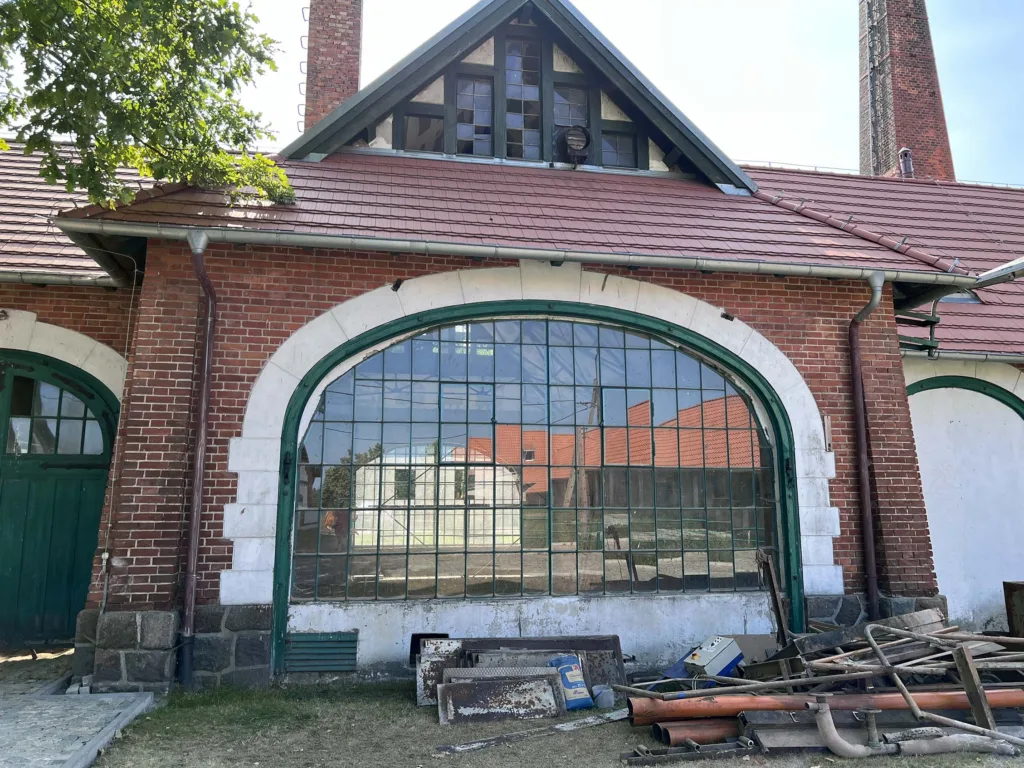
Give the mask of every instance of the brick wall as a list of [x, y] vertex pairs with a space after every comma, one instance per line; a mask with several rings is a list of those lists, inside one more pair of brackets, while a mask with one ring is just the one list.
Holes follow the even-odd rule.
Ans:
[[[133, 346], [131, 398], [122, 422], [123, 454], [120, 495], [115, 516], [110, 602], [113, 606], [162, 608], [175, 603], [182, 570], [184, 514], [189, 491], [189, 457], [193, 398], [191, 371], [196, 358], [200, 297], [183, 245], [152, 242], [149, 250], [146, 280], [140, 300], [141, 316]], [[347, 299], [389, 283], [430, 273], [484, 266], [459, 258], [213, 246], [206, 257], [221, 309], [211, 399], [211, 422], [199, 580], [199, 602], [217, 601], [219, 572], [231, 564], [231, 543], [222, 538], [221, 516], [224, 504], [234, 501], [236, 478], [226, 470], [229, 439], [239, 436], [248, 395], [259, 373], [274, 351], [301, 326]], [[848, 321], [870, 297], [866, 285], [855, 283], [640, 270], [620, 274], [663, 284], [725, 308], [774, 342], [800, 369], [824, 413], [831, 415], [838, 476], [832, 484], [832, 502], [841, 509], [843, 535], [835, 543], [848, 591], [863, 589], [847, 341]], [[905, 594], [934, 594], [936, 586], [903, 375], [892, 317], [891, 296], [887, 291], [883, 305], [864, 328], [866, 384], [877, 489], [883, 588]]]
[[0, 307], [36, 313], [38, 320], [84, 334], [124, 355], [126, 349], [129, 308], [132, 290], [59, 286], [42, 286], [8, 283], [0, 283]]
[[359, 90], [362, 14], [362, 0], [312, 0], [309, 4], [309, 28], [304, 126], [307, 131], [327, 114], [340, 105]]
[[[860, 109], [861, 117], [860, 152], [862, 173], [891, 176], [899, 175], [898, 152], [904, 145], [912, 150], [916, 177], [954, 180], [955, 176], [925, 0], [861, 0], [860, 49]], [[871, 108], [869, 94], [869, 65], [872, 42], [876, 76], [874, 115]], [[872, 134], [878, 146], [874, 158], [871, 151]], [[874, 35], [868, 11], [869, 4], [873, 9]]]

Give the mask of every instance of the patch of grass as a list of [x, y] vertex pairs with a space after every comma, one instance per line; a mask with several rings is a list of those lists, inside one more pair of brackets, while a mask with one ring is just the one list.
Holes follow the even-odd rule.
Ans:
[[[263, 768], [318, 768], [322, 766], [413, 768], [450, 765], [459, 768], [573, 768], [612, 768], [619, 765], [619, 755], [641, 744], [657, 748], [647, 729], [634, 729], [622, 722], [507, 745], [453, 757], [432, 757], [435, 746], [474, 740], [548, 724], [554, 721], [509, 722], [475, 726], [439, 726], [436, 708], [418, 708], [415, 704], [415, 685], [410, 682], [345, 682], [331, 685], [276, 687], [260, 692], [224, 688], [199, 694], [172, 694], [165, 706], [136, 721], [105, 753], [96, 764], [100, 768], [213, 768], [217, 766], [259, 766]], [[1012, 761], [969, 755], [912, 759], [874, 759], [865, 765], [883, 768], [991, 768], [1014, 765]], [[720, 768], [751, 768], [758, 765], [774, 768], [827, 768], [840, 760], [817, 755], [797, 758], [715, 761]]]

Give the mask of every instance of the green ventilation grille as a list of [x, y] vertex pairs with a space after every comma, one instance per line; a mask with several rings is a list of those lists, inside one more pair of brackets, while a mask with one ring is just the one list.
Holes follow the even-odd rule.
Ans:
[[356, 670], [356, 663], [358, 632], [344, 632], [342, 633], [305, 633], [287, 634], [285, 641], [285, 671], [289, 673], [312, 672], [351, 672]]

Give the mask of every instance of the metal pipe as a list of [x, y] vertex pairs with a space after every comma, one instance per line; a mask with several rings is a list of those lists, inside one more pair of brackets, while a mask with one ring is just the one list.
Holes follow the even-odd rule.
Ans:
[[901, 350], [901, 356], [916, 359], [965, 361], [974, 362], [1001, 362], [1013, 365], [1024, 363], [1024, 354], [994, 353], [951, 351], [936, 350], [932, 353], [916, 350]]
[[193, 464], [192, 493], [185, 578], [184, 607], [182, 625], [181, 672], [181, 683], [186, 689], [194, 687], [194, 637], [198, 558], [201, 528], [201, 521], [209, 413], [210, 390], [212, 377], [213, 347], [217, 315], [217, 296], [204, 264], [204, 253], [209, 243], [209, 239], [204, 231], [193, 230], [188, 233], [187, 241], [191, 250], [193, 268], [203, 293], [205, 302], [205, 318], [203, 334], [203, 354], [200, 373], [199, 406], [196, 425], [196, 440]]
[[853, 681], [877, 676], [877, 672], [868, 672], [855, 669], [840, 674], [810, 678], [800, 678], [707, 688], [668, 692], [661, 692], [615, 684], [611, 686], [615, 691], [642, 698], [648, 698], [663, 701], [712, 697], [728, 694], [757, 693], [797, 687], [811, 687], [826, 683], [837, 683]]
[[[917, 756], [952, 753], [980, 753], [1016, 756], [1020, 753], [1010, 744], [986, 737], [963, 734], [885, 743], [871, 743], [871, 735], [867, 746], [851, 743], [842, 738], [835, 727], [828, 701], [829, 694], [821, 694], [816, 702], [808, 703], [808, 708], [813, 710], [819, 733], [829, 750], [840, 757], [855, 759], [898, 754], [906, 756]], [[927, 729], [918, 729], [919, 733]]]
[[851, 743], [842, 738], [836, 729], [827, 698], [832, 694], [818, 694], [816, 702], [808, 702], [807, 707], [813, 711], [818, 730], [826, 746], [832, 753], [844, 758], [857, 759], [876, 756], [896, 754], [899, 748], [896, 744], [878, 744], [874, 746], [867, 746]]
[[[884, 653], [873, 636], [873, 630], [878, 629], [884, 631], [892, 629], [878, 625], [870, 625], [865, 628], [864, 636], [875, 652], [880, 664], [885, 667], [891, 678], [905, 700], [916, 719], [929, 721], [975, 734], [1009, 742], [1017, 745], [1024, 746], [1024, 739], [1011, 736], [992, 730], [962, 722], [924, 711], [909, 691], [896, 670], [890, 665]], [[999, 692], [994, 692], [989, 699], [990, 704]], [[964, 700], [968, 695], [964, 692]]]
[[17, 272], [0, 272], [0, 283], [7, 283], [43, 286], [50, 285], [64, 285], [84, 287], [99, 287], [114, 288], [119, 286], [118, 282], [108, 275], [93, 277], [84, 277], [59, 273], [45, 272], [19, 271]]
[[864, 565], [869, 619], [876, 621], [879, 617], [879, 595], [874, 526], [872, 507], [866, 408], [860, 342], [860, 326], [880, 304], [885, 275], [876, 271], [867, 279], [871, 289], [871, 298], [850, 323], [849, 338], [852, 384], [858, 464], [858, 473]]
[[[815, 700], [813, 695], [769, 695], [733, 694], [720, 690], [718, 697], [665, 701], [643, 698], [629, 698], [627, 704], [633, 726], [643, 726], [696, 718], [734, 717], [744, 710], [757, 711], [803, 711], [808, 703]], [[910, 709], [902, 693], [883, 693], [879, 694], [846, 694], [834, 696], [830, 704], [832, 711], [854, 711], [871, 708], [889, 711]], [[971, 706], [964, 690], [946, 691], [915, 692], [911, 695], [918, 706], [933, 710], [970, 710]], [[991, 708], [1010, 708], [1024, 706], [1024, 690], [1017, 688], [986, 691]]]
[[[497, 259], [587, 263], [635, 267], [647, 267], [715, 272], [829, 279], [866, 280], [879, 271], [865, 268], [797, 264], [777, 262], [719, 259], [668, 254], [575, 251], [556, 249], [537, 249], [468, 243], [435, 242], [314, 234], [219, 227], [204, 229], [210, 242], [399, 253]], [[78, 219], [59, 217], [52, 222], [65, 233], [78, 232], [111, 235], [181, 240], [186, 238], [190, 228], [176, 225], [131, 223], [97, 219]], [[884, 279], [889, 282], [958, 286], [968, 288], [974, 285], [976, 278], [969, 275], [935, 271], [883, 270]]]
[[689, 741], [693, 741], [699, 745], [720, 743], [739, 736], [739, 724], [735, 718], [712, 718], [708, 719], [679, 722], [656, 723], [652, 727], [652, 736], [667, 746], [673, 747], [682, 745]]

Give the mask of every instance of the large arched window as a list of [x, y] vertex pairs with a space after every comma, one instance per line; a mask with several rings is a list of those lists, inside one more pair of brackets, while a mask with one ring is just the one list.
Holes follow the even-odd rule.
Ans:
[[619, 327], [576, 321], [532, 318], [469, 322], [430, 329], [370, 357], [328, 385], [301, 442], [297, 477], [292, 600], [300, 601], [724, 591], [760, 588], [755, 550], [776, 547], [776, 498], [770, 445], [747, 396], [713, 365], [656, 338]]

